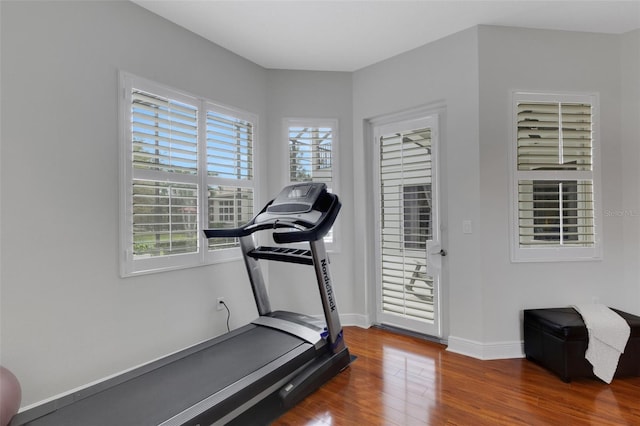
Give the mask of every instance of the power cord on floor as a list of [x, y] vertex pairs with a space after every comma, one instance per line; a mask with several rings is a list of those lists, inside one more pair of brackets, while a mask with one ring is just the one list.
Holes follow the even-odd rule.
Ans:
[[230, 318], [230, 311], [228, 307], [225, 302], [221, 300], [221, 301], [218, 302], [223, 305], [227, 311], [227, 314], [228, 312], [226, 323], [228, 333], [230, 330], [229, 322]]

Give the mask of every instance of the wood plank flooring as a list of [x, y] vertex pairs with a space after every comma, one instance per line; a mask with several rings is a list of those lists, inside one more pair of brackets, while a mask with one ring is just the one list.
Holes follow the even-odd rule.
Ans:
[[516, 359], [483, 361], [449, 352], [443, 345], [374, 328], [345, 327], [345, 339], [352, 354], [359, 358], [348, 368], [272, 424], [281, 426], [368, 425], [619, 425], [640, 425], [640, 377], [614, 379], [610, 386], [596, 379], [579, 379], [566, 384], [556, 376], [531, 361]]

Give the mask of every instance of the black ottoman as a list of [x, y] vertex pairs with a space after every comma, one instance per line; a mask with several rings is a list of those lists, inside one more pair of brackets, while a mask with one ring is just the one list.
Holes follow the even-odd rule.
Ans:
[[[524, 351], [527, 359], [532, 360], [555, 373], [565, 382], [570, 382], [572, 378], [585, 377], [594, 377], [591, 364], [585, 358], [585, 354], [588, 344], [588, 332], [580, 314], [573, 308], [524, 309]], [[624, 352], [620, 357], [615, 377], [634, 376], [640, 376], [640, 317], [614, 309], [613, 310], [625, 319], [631, 328], [630, 337]]]

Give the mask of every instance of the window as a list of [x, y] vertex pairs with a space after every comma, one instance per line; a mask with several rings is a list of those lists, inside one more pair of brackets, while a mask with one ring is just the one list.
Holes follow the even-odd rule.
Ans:
[[517, 261], [540, 261], [596, 259], [601, 257], [601, 230], [599, 218], [596, 214], [599, 184], [598, 180], [597, 143], [597, 99], [595, 95], [564, 95], [515, 93], [513, 106], [514, 116], [514, 133], [512, 157], [514, 211], [513, 216], [512, 260]]
[[431, 216], [431, 184], [424, 184], [420, 185], [403, 185], [403, 220], [404, 248], [409, 249], [426, 250], [426, 241], [430, 239], [432, 235]]
[[[287, 180], [291, 183], [304, 182], [308, 181], [325, 183], [329, 191], [337, 190], [337, 120], [309, 119], [285, 119], [285, 128], [287, 133], [288, 147], [288, 162], [289, 166]], [[324, 238], [330, 249], [336, 250], [336, 243], [333, 228]], [[334, 229], [338, 226], [334, 224]]]
[[121, 271], [123, 276], [202, 265], [226, 258], [239, 256], [239, 250], [227, 250], [239, 246], [236, 239], [206, 239], [202, 232], [203, 227], [235, 227], [250, 220], [253, 215], [253, 147], [256, 117], [250, 114], [232, 110], [201, 99], [122, 72], [121, 79], [122, 100], [121, 105], [122, 122], [121, 245], [123, 256]]
[[[532, 187], [534, 225], [533, 229], [534, 233], [533, 240], [540, 242], [552, 242], [560, 244], [580, 243], [577, 224], [579, 216], [589, 217], [588, 224], [593, 227], [592, 217], [587, 213], [578, 210], [578, 181], [545, 181], [535, 180]], [[592, 242], [593, 233], [586, 233], [585, 238]], [[592, 203], [580, 203], [589, 209]], [[590, 187], [585, 193], [592, 192]], [[524, 182], [523, 187], [529, 184]], [[524, 241], [526, 237], [520, 237]]]
[[322, 122], [315, 120], [287, 120], [289, 165], [289, 175], [288, 180], [292, 183], [309, 181], [326, 183], [329, 188], [333, 188], [334, 152], [337, 125], [335, 121]]
[[233, 222], [234, 218], [234, 200], [221, 200], [219, 204], [218, 211], [219, 211], [218, 222]]

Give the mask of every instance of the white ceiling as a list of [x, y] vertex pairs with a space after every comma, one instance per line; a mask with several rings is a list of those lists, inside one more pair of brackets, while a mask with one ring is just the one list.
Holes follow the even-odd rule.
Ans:
[[366, 0], [294, 0], [282, 1], [260, 0], [132, 0], [137, 4], [265, 68], [280, 69], [353, 71], [479, 24], [620, 34], [640, 27], [640, 0], [570, 1], [516, 0], [504, 1], [489, 1], [425, 0], [415, 1], [393, 0], [382, 1]]

